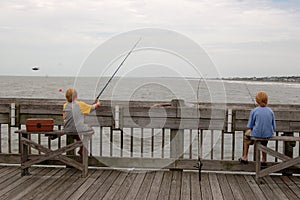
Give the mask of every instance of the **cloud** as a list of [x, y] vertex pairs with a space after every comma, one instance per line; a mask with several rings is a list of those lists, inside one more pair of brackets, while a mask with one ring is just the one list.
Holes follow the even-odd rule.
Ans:
[[[53, 64], [50, 59], [59, 58], [61, 63], [73, 65], [75, 61], [70, 61], [71, 55], [63, 58], [64, 52], [75, 55], [74, 60], [84, 59], [90, 51], [106, 40], [117, 34], [139, 28], [149, 27], [170, 29], [186, 35], [205, 47], [214, 59], [218, 60], [217, 56], [226, 56], [233, 52], [243, 51], [248, 52], [260, 43], [280, 43], [285, 42], [283, 46], [290, 46], [295, 49], [293, 41], [299, 41], [298, 36], [300, 32], [300, 9], [298, 1], [293, 0], [285, 1], [263, 0], [179, 0], [175, 2], [156, 0], [143, 1], [125, 0], [104, 0], [100, 1], [92, 0], [78, 0], [74, 1], [56, 0], [28, 0], [18, 1], [0, 1], [0, 39], [1, 45], [0, 49], [4, 57], [17, 57], [25, 50], [34, 60], [34, 55], [43, 51], [53, 56], [44, 56], [44, 63]], [[17, 66], [17, 61], [0, 64]], [[7, 48], [18, 49], [14, 52], [5, 53]], [[228, 60], [220, 65], [229, 66], [232, 61]], [[33, 62], [25, 59], [23, 62], [29, 65]], [[234, 63], [240, 64], [243, 62], [235, 60]], [[278, 55], [281, 47], [278, 47]], [[289, 49], [284, 47], [284, 51]]]

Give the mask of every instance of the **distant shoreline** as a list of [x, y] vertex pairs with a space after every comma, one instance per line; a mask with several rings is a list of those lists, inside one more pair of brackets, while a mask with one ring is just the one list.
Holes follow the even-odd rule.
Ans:
[[274, 76], [270, 77], [241, 77], [223, 78], [220, 79], [224, 80], [228, 80], [245, 81], [260, 81], [277, 82], [294, 83], [300, 83], [300, 76]]

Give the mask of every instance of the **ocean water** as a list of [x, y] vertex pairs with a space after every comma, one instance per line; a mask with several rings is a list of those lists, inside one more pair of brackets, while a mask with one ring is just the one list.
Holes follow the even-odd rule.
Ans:
[[[246, 103], [252, 103], [256, 93], [260, 90], [266, 91], [269, 95], [269, 104], [300, 104], [300, 83], [268, 82], [242, 81], [227, 81], [206, 79], [176, 78], [130, 78], [118, 77], [113, 79], [99, 99], [110, 100], [120, 100], [125, 101], [129, 100], [146, 101], [170, 101], [173, 99], [183, 99], [187, 102], [191, 102]], [[10, 97], [17, 98], [30, 98], [53, 99], [64, 99], [64, 93], [68, 87], [75, 87], [78, 91], [79, 95], [79, 99], [86, 99], [90, 100], [95, 99], [106, 82], [109, 78], [81, 77], [77, 78], [73, 77], [30, 77], [8, 76], [0, 76], [0, 98], [6, 98]]]

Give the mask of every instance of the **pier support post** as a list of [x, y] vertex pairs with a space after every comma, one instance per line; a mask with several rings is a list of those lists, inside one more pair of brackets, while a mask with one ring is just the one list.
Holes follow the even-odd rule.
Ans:
[[[171, 129], [170, 132], [170, 157], [173, 158], [177, 159], [179, 158], [183, 158], [184, 150], [184, 130], [180, 128], [180, 123], [178, 123], [178, 128], [176, 129]], [[176, 117], [177, 119], [181, 119], [181, 107], [183, 107], [184, 103], [184, 101], [182, 100], [176, 99], [171, 101], [171, 106], [176, 108], [177, 109], [176, 113]]]

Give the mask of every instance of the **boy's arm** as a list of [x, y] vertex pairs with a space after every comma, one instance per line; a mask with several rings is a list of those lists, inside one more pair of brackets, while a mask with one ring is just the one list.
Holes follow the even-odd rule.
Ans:
[[80, 101], [77, 102], [79, 106], [82, 113], [84, 114], [88, 114], [93, 110], [94, 110], [101, 105], [100, 104], [99, 102], [98, 102], [92, 105], [90, 105], [84, 102]]

